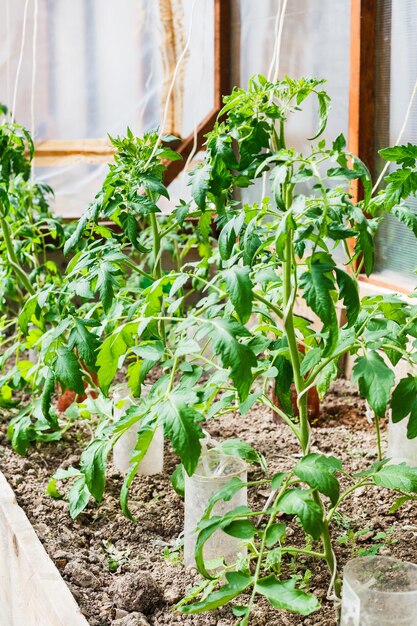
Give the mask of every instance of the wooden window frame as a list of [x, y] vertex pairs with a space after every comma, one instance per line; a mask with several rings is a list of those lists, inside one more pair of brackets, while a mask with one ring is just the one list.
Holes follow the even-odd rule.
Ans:
[[[204, 141], [204, 135], [212, 129], [222, 106], [222, 96], [230, 92], [231, 86], [231, 6], [232, 0], [214, 0], [214, 107], [210, 112], [198, 125], [196, 131], [196, 147], [197, 151], [202, 148]], [[68, 162], [107, 163], [111, 161], [115, 151], [107, 139], [84, 139], [71, 141], [61, 140], [49, 140], [38, 143], [35, 147], [35, 165], [43, 167], [64, 164]], [[195, 137], [193, 133], [185, 138], [181, 138], [176, 149], [184, 159], [170, 163], [166, 171], [164, 181], [166, 185], [172, 182], [180, 173], [183, 169], [186, 161], [194, 146]]]
[[[389, 116], [389, 97], [382, 103], [376, 103], [377, 63], [377, 29], [379, 4], [377, 0], [351, 0], [350, 58], [349, 112], [348, 135], [348, 146], [350, 151], [359, 156], [368, 168], [374, 179], [376, 172], [376, 156], [375, 123], [377, 106], [382, 114]], [[363, 272], [359, 277], [360, 282], [369, 284], [405, 294], [411, 294], [412, 290], [407, 283], [399, 275], [399, 280], [394, 284], [380, 276], [373, 276], [367, 277]], [[352, 187], [355, 202], [363, 197], [363, 191], [358, 183]], [[388, 47], [383, 53], [389, 55], [390, 51]]]

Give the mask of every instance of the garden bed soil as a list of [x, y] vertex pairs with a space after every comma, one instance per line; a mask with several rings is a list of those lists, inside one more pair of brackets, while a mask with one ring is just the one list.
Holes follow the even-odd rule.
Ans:
[[[177, 462], [174, 453], [166, 450], [165, 474], [136, 478], [131, 490], [131, 509], [138, 518], [137, 524], [130, 522], [120, 512], [118, 498], [122, 476], [109, 463], [107, 492], [101, 506], [91, 505], [75, 522], [69, 518], [67, 502], [50, 498], [45, 492], [50, 477], [57, 468], [77, 464], [81, 448], [92, 434], [86, 423], [67, 433], [61, 442], [31, 448], [26, 457], [20, 457], [11, 450], [5, 434], [7, 417], [5, 413], [0, 434], [0, 468], [9, 481], [43, 544], [64, 578], [91, 626], [161, 626], [179, 624], [186, 626], [232, 626], [237, 622], [228, 606], [209, 614], [187, 616], [172, 612], [172, 606], [201, 578], [194, 568], [183, 568], [180, 551], [175, 550], [176, 541], [183, 528], [183, 504], [170, 485], [170, 476]], [[358, 538], [354, 549], [375, 549], [377, 532], [390, 531], [378, 553], [417, 562], [417, 530], [416, 507], [409, 503], [390, 516], [388, 511], [392, 498], [386, 491], [375, 488], [370, 491], [359, 490], [344, 506], [332, 529], [333, 535], [346, 535], [347, 530], [368, 530]], [[376, 459], [374, 429], [366, 420], [364, 404], [348, 381], [337, 381], [322, 406], [320, 419], [314, 426], [313, 451], [339, 456], [350, 471], [356, 471], [368, 466]], [[269, 410], [257, 406], [244, 417], [232, 414], [209, 423], [207, 429], [217, 439], [238, 437], [250, 443], [266, 456], [271, 473], [292, 467], [297, 459], [298, 447], [287, 427], [273, 422]], [[321, 609], [307, 618], [275, 610], [259, 599], [250, 626], [332, 626], [337, 620], [333, 603], [325, 599], [330, 576], [322, 563], [306, 559], [299, 563], [301, 571], [311, 570], [305, 577], [309, 590], [322, 600]], [[341, 566], [352, 556], [352, 546], [336, 543], [336, 555]], [[250, 493], [250, 505], [259, 507], [264, 505], [267, 492]], [[294, 542], [302, 538], [297, 525], [293, 524]], [[260, 470], [253, 470], [250, 477], [261, 478]]]

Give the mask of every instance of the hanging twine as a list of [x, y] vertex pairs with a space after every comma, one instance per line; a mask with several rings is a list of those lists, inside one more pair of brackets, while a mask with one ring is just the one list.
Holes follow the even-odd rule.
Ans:
[[180, 134], [183, 106], [183, 82], [185, 69], [183, 64], [178, 70], [177, 74], [179, 81], [172, 87], [170, 97], [169, 96], [171, 81], [173, 76], [183, 49], [185, 44], [185, 38], [183, 26], [184, 18], [182, 3], [177, 0], [159, 0], [160, 14], [163, 36], [162, 46], [161, 50], [164, 75], [165, 76], [162, 95], [162, 102], [168, 102], [166, 121], [166, 127], [172, 134]]
[[182, 62], [186, 56], [190, 45], [193, 27], [194, 13], [197, 0], [194, 0], [191, 11], [189, 30], [187, 40], [184, 49], [179, 57], [174, 71], [169, 89], [166, 98], [165, 107], [159, 135], [146, 165], [148, 165], [152, 160], [155, 154], [159, 144], [165, 132], [167, 118], [168, 116], [170, 100]]
[[26, 34], [27, 16], [28, 10], [29, 0], [26, 0], [24, 8], [23, 18], [22, 35], [21, 46], [19, 56], [19, 58], [14, 87], [12, 105], [11, 111], [11, 115], [15, 120], [15, 111], [17, 98], [18, 86], [22, 65], [24, 50]]

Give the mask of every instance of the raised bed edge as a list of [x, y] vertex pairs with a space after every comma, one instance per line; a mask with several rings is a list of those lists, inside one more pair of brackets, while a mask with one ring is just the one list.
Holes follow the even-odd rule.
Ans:
[[17, 503], [15, 495], [4, 475], [0, 471], [0, 626], [88, 626], [88, 622], [82, 614], [79, 607], [62, 577], [42, 545], [25, 513]]

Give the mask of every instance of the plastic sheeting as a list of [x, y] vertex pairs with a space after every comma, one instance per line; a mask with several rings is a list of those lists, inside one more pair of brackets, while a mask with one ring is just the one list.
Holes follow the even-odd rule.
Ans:
[[[309, 76], [327, 79], [325, 87], [332, 99], [332, 109], [324, 138], [333, 139], [342, 132], [347, 135], [348, 123], [349, 66], [350, 34], [350, 0], [289, 0], [284, 19], [279, 68], [279, 77], [289, 76], [294, 79]], [[244, 86], [251, 76], [258, 73], [267, 75], [273, 54], [275, 35], [275, 21], [278, 8], [283, 3], [278, 0], [240, 0], [237, 26], [240, 32], [240, 42], [238, 46], [240, 58], [238, 82]], [[287, 133], [288, 143], [301, 150], [306, 148], [310, 143], [305, 139], [314, 135], [317, 128], [317, 106], [304, 102], [302, 111], [290, 121]]]
[[[138, 135], [161, 124], [166, 95], [176, 61], [185, 46], [194, 2], [188, 0], [74, 0], [69, 1], [38, 0], [36, 49], [34, 64], [33, 47], [36, 1], [29, 0], [26, 23], [24, 24], [25, 0], [0, 0], [0, 39], [0, 102], [12, 107], [23, 32], [25, 28], [22, 63], [17, 88], [15, 119], [34, 131], [35, 141], [92, 139], [125, 133], [127, 125]], [[196, 0], [189, 50], [181, 67], [171, 101], [166, 131], [188, 136], [213, 107], [214, 71], [214, 19], [213, 0]], [[81, 162], [37, 169], [35, 174], [56, 189], [56, 210], [68, 216], [79, 214], [98, 189], [107, 170], [107, 165]], [[34, 66], [35, 72], [34, 91], [32, 87]], [[33, 96], [34, 115], [30, 114]]]
[[[377, 85], [377, 101], [379, 114], [376, 120], [377, 149], [385, 146], [395, 144], [402, 126], [412, 91], [417, 78], [417, 0], [404, 0], [397, 2], [382, 0], [380, 8], [381, 12], [378, 41], [380, 46], [385, 48], [380, 56], [379, 79]], [[415, 237], [411, 231], [389, 215], [380, 226], [377, 242], [376, 271], [385, 279], [392, 283], [399, 283], [412, 286], [417, 285], [417, 278], [415, 272], [417, 268], [417, 246]], [[417, 97], [413, 103], [411, 113], [401, 143], [417, 143]], [[407, 201], [407, 205], [417, 211], [417, 200], [414, 198]], [[392, 17], [387, 19], [387, 11]]]
[[[38, 0], [35, 92], [35, 136], [37, 140], [60, 139], [103, 138], [108, 134], [123, 134], [128, 124], [136, 134], [155, 127], [161, 122], [164, 95], [167, 89], [167, 67], [172, 69], [172, 54], [187, 38], [193, 0], [74, 0], [68, 2], [53, 0]], [[331, 138], [348, 130], [349, 47], [349, 0], [289, 0], [284, 23], [279, 76], [300, 77], [306, 75], [328, 78], [327, 88], [333, 100], [333, 108], [325, 136]], [[191, 43], [173, 98], [182, 136], [187, 136], [213, 107], [214, 55], [213, 0], [196, 0]], [[236, 0], [232, 28], [236, 84], [245, 86], [252, 75], [258, 73], [267, 74], [272, 59], [275, 37], [275, 18], [280, 4], [279, 0]], [[56, 191], [56, 209], [66, 215], [79, 215], [99, 187], [107, 169], [107, 165], [81, 162], [37, 169], [36, 175], [49, 183]], [[0, 36], [3, 43], [0, 49], [0, 100], [11, 105], [22, 36], [25, 0], [0, 0], [1, 14], [6, 17], [0, 21]], [[16, 118], [31, 128], [32, 54], [35, 0], [29, 0], [22, 68], [17, 91]], [[288, 142], [300, 149], [307, 147], [306, 137], [313, 136], [317, 118], [316, 106], [307, 104], [289, 125]], [[167, 36], [164, 7], [174, 5], [174, 42]], [[185, 177], [181, 176], [172, 186], [173, 197], [187, 194]]]

